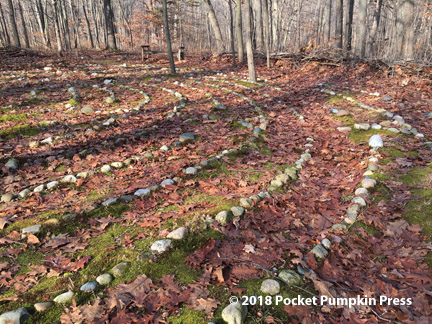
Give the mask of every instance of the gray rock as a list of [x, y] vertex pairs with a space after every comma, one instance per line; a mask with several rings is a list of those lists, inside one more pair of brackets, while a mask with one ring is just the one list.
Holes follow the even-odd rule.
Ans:
[[51, 302], [42, 302], [34, 304], [34, 307], [37, 312], [42, 312], [47, 310], [54, 304]]
[[184, 239], [188, 233], [188, 228], [184, 227], [181, 227], [171, 232], [167, 235], [167, 238], [171, 239], [180, 240]]
[[74, 293], [73, 292], [69, 290], [70, 291], [61, 294], [54, 298], [54, 302], [59, 304], [63, 304], [67, 303], [71, 301], [74, 295]]
[[355, 195], [358, 196], [367, 196], [368, 194], [368, 190], [365, 188], [358, 188], [357, 190], [356, 188]]
[[22, 229], [22, 234], [36, 234], [40, 231], [41, 227], [41, 226], [42, 225], [39, 224], [35, 225], [28, 227]]
[[166, 145], [164, 145], [158, 149], [162, 152], [167, 152], [169, 149], [170, 148]]
[[387, 96], [385, 96], [382, 98], [384, 99], [382, 100], [387, 102], [392, 100], [392, 98]]
[[387, 130], [394, 133], [400, 133], [400, 131], [396, 128], [395, 128], [391, 127], [393, 128], [388, 128]]
[[78, 178], [86, 179], [89, 175], [89, 172], [84, 171], [79, 173], [75, 176]]
[[103, 202], [102, 205], [105, 207], [111, 206], [112, 205], [116, 203], [117, 203], [118, 199], [117, 197], [113, 197], [115, 198], [110, 198]]
[[24, 199], [28, 197], [30, 193], [30, 190], [29, 189], [25, 189], [23, 190], [18, 194], [19, 198]]
[[100, 275], [96, 278], [96, 282], [100, 284], [101, 285], [107, 285], [111, 283], [113, 279], [113, 276], [111, 274], [107, 273]]
[[302, 279], [300, 275], [296, 272], [292, 270], [282, 270], [279, 274], [279, 278], [280, 278], [289, 285], [301, 285], [302, 283]]
[[93, 113], [94, 111], [92, 107], [87, 105], [88, 106], [84, 106], [81, 110], [82, 113], [87, 114]]
[[61, 180], [62, 183], [76, 183], [77, 181], [76, 177], [73, 175], [68, 175], [64, 176]]
[[30, 316], [26, 308], [21, 308], [5, 313], [3, 313], [0, 317], [0, 324], [21, 324], [25, 322]]
[[66, 221], [71, 221], [76, 219], [77, 215], [76, 213], [67, 213], [69, 214], [66, 214], [61, 218]]
[[112, 268], [111, 271], [113, 273], [114, 277], [120, 277], [125, 269], [129, 266], [129, 262], [122, 261], [124, 262], [121, 262]]
[[109, 165], [103, 165], [100, 170], [102, 173], [109, 173], [111, 170], [111, 166]]
[[365, 178], [362, 182], [362, 187], [367, 188], [365, 189], [369, 189], [375, 187], [376, 183], [377, 183], [375, 179], [367, 178]]
[[241, 198], [240, 201], [240, 205], [245, 208], [252, 208], [253, 204], [253, 200], [249, 198]]
[[366, 205], [366, 201], [361, 197], [356, 197], [352, 199], [352, 203], [357, 204], [362, 207], [365, 207]]
[[371, 125], [372, 129], [378, 130], [382, 129], [382, 126], [378, 124], [375, 123]]
[[96, 290], [97, 286], [98, 286], [98, 282], [94, 281], [92, 282], [88, 282], [84, 284], [80, 287], [80, 290], [84, 292], [90, 292]]
[[383, 127], [387, 127], [391, 126], [391, 121], [385, 120], [387, 121], [380, 122], [380, 125]]
[[325, 259], [328, 254], [328, 252], [321, 244], [317, 244], [311, 251], [314, 255], [316, 258], [320, 260]]
[[179, 141], [184, 144], [192, 142], [195, 140], [195, 134], [190, 132], [182, 134], [179, 138]]
[[361, 123], [359, 124], [355, 124], [354, 127], [355, 129], [360, 130], [369, 130], [370, 128], [370, 124], [366, 123]]
[[347, 126], [345, 127], [339, 127], [336, 129], [340, 132], [346, 133], [347, 132], [351, 132], [352, 128], [351, 130], [351, 127], [347, 127]]
[[384, 144], [382, 138], [378, 135], [374, 135], [370, 137], [369, 142], [369, 146], [375, 149], [383, 147]]
[[232, 213], [229, 211], [221, 211], [215, 216], [215, 220], [220, 223], [223, 224], [225, 224], [231, 222], [232, 218]]
[[379, 168], [377, 164], [372, 164], [368, 165], [368, 170], [372, 171], [376, 171], [380, 169]]
[[49, 137], [41, 141], [41, 144], [46, 144], [51, 145], [53, 142], [53, 138], [51, 137]]
[[18, 161], [16, 159], [12, 158], [10, 159], [9, 159], [5, 165], [7, 168], [15, 170], [18, 169]]
[[298, 176], [297, 177], [297, 172], [298, 172], [296, 168], [292, 167], [289, 167], [284, 170], [284, 173], [288, 176], [293, 180], [297, 180]]
[[119, 199], [121, 202], [128, 203], [132, 202], [135, 198], [135, 196], [133, 195], [122, 195]]
[[113, 104], [116, 100], [116, 98], [112, 96], [110, 96], [106, 98], [105, 101], [107, 104]]
[[185, 174], [188, 175], [196, 175], [198, 171], [195, 167], [189, 167], [185, 170]]
[[224, 308], [221, 315], [222, 315], [222, 319], [229, 324], [243, 324], [245, 319], [246, 319], [247, 313], [247, 307], [238, 302], [231, 304]]
[[231, 209], [232, 214], [236, 217], [242, 216], [245, 212], [245, 209], [243, 207], [237, 206], [233, 206]]
[[279, 282], [273, 279], [267, 279], [263, 281], [261, 285], [261, 292], [266, 293], [264, 294], [274, 295], [278, 294], [280, 291], [280, 286]]
[[164, 188], [169, 185], [174, 185], [177, 183], [172, 179], [165, 179], [167, 180], [163, 180], [160, 185]]
[[149, 188], [148, 190], [147, 188], [145, 189], [140, 189], [135, 192], [134, 195], [140, 197], [144, 197], [150, 195], [151, 192]]
[[5, 193], [7, 194], [3, 194], [1, 197], [1, 201], [5, 203], [9, 203], [10, 202], [14, 199], [14, 195], [9, 193]]
[[118, 138], [114, 141], [114, 145], [116, 146], [120, 146], [126, 143], [128, 141], [124, 138], [120, 138], [122, 137]]
[[47, 184], [47, 189], [50, 190], [56, 188], [59, 184], [59, 182], [57, 181], [52, 181], [48, 183]]
[[332, 227], [332, 229], [337, 230], [345, 230], [347, 229], [346, 224], [341, 223], [339, 224], [334, 224]]
[[121, 162], [112, 162], [111, 165], [113, 168], [119, 169], [123, 167], [125, 165]]
[[259, 137], [260, 135], [263, 131], [261, 128], [256, 128], [253, 130], [253, 134], [255, 137]]
[[329, 239], [325, 238], [321, 241], [321, 243], [324, 247], [325, 248], [328, 250], [331, 248], [331, 241]]
[[159, 240], [153, 243], [150, 249], [153, 253], [160, 253], [158, 254], [165, 252], [169, 250], [172, 241], [169, 239], [161, 239], [163, 240]]

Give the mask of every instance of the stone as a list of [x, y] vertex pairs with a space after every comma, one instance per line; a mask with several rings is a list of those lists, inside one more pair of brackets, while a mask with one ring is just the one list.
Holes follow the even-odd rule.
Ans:
[[275, 179], [270, 182], [270, 183], [272, 187], [276, 187], [276, 188], [280, 187], [284, 186], [283, 185], [282, 181]]
[[135, 198], [135, 196], [133, 195], [123, 195], [119, 198], [120, 202], [128, 203], [132, 202]]
[[39, 224], [35, 225], [28, 227], [22, 229], [22, 234], [34, 234], [34, 235], [38, 233], [40, 231], [41, 227], [41, 226], [42, 225]]
[[84, 284], [80, 287], [80, 290], [84, 292], [91, 292], [95, 290], [96, 290], [97, 286], [98, 286], [98, 282], [94, 281], [92, 282], [88, 282]]
[[30, 148], [35, 148], [39, 147], [39, 142], [35, 141], [30, 141], [28, 145], [29, 145]]
[[90, 106], [86, 105], [88, 106], [84, 106], [81, 110], [81, 112], [85, 114], [89, 114], [94, 112], [94, 109]]
[[148, 190], [147, 188], [145, 189], [140, 189], [135, 192], [134, 195], [140, 197], [144, 197], [150, 195], [151, 192], [149, 188]]
[[323, 245], [319, 244], [317, 244], [311, 251], [314, 255], [316, 258], [320, 260], [325, 259], [328, 254], [328, 252], [324, 247]]
[[417, 138], [424, 138], [424, 134], [420, 133], [418, 133], [414, 136]]
[[358, 188], [357, 190], [356, 188], [355, 195], [358, 196], [367, 196], [368, 194], [368, 190], [365, 188]]
[[382, 98], [384, 99], [382, 100], [387, 102], [392, 100], [392, 98], [387, 96], [385, 96]]
[[103, 165], [100, 170], [102, 173], [109, 173], [111, 170], [111, 166], [109, 165]]
[[373, 171], [369, 170], [368, 170], [362, 174], [366, 177], [372, 176], [374, 173]]
[[84, 171], [79, 173], [75, 176], [78, 178], [86, 179], [89, 175], [89, 172]]
[[167, 235], [167, 238], [171, 239], [180, 240], [184, 239], [188, 233], [188, 228], [184, 227], [181, 227], [171, 232]]
[[0, 316], [0, 324], [20, 324], [25, 323], [30, 316], [26, 308], [20, 308], [15, 310], [4, 313]]
[[46, 144], [51, 145], [53, 142], [53, 138], [51, 137], [49, 137], [41, 141], [41, 144]]
[[391, 125], [391, 121], [386, 120], [386, 121], [381, 122], [380, 125], [383, 127], [389, 127]]
[[59, 182], [57, 181], [52, 181], [48, 183], [47, 184], [47, 189], [50, 190], [56, 188], [59, 184]]
[[331, 241], [329, 239], [325, 238], [321, 241], [321, 245], [328, 250], [331, 248]]
[[358, 124], [354, 124], [354, 128], [358, 130], [369, 130], [370, 128], [370, 124], [366, 123], [362, 123]]
[[70, 291], [61, 294], [54, 298], [54, 302], [59, 304], [63, 304], [67, 303], [71, 301], [74, 295], [74, 293], [73, 292], [69, 290]]
[[231, 222], [233, 214], [229, 211], [221, 211], [215, 216], [215, 220], [220, 223], [223, 224], [225, 224]]
[[113, 104], [116, 100], [116, 98], [112, 96], [110, 96], [106, 98], [105, 101], [107, 104]]
[[172, 179], [165, 179], [167, 180], [163, 180], [160, 185], [164, 188], [169, 185], [174, 185], [177, 183]]
[[379, 159], [378, 161], [378, 158], [377, 158], [373, 156], [371, 157], [367, 160], [371, 163], [378, 163]]
[[113, 273], [114, 277], [120, 277], [125, 269], [129, 266], [129, 262], [122, 261], [124, 262], [121, 262], [112, 268], [111, 271]]
[[125, 165], [121, 162], [112, 162], [111, 165], [113, 168], [119, 169], [123, 167]]
[[347, 132], [351, 132], [352, 128], [351, 130], [351, 127], [339, 127], [336, 129], [340, 132], [347, 133]]
[[13, 170], [17, 170], [18, 168], [18, 161], [16, 159], [12, 158], [10, 159], [9, 159], [5, 165], [8, 168]]
[[410, 130], [403, 128], [402, 127], [401, 133], [409, 135], [412, 134]]
[[261, 128], [256, 128], [253, 130], [253, 134], [255, 137], [259, 137], [260, 135], [263, 131]]
[[232, 303], [223, 309], [221, 314], [222, 318], [226, 323], [231, 324], [243, 324], [245, 319], [246, 319], [247, 313], [247, 307], [241, 304], [242, 303], [238, 301], [234, 303]]
[[169, 149], [170, 148], [166, 145], [164, 145], [158, 149], [162, 152], [167, 152]]
[[289, 167], [285, 169], [284, 172], [287, 176], [293, 180], [297, 180], [298, 176], [297, 177], [297, 172], [298, 172], [296, 168], [292, 167]]
[[122, 137], [118, 138], [114, 141], [114, 145], [116, 146], [120, 146], [126, 143], [128, 141], [124, 138], [120, 138]]
[[396, 128], [392, 128], [394, 127], [386, 129], [389, 131], [398, 134], [396, 133], [400, 133], [400, 131]]
[[54, 304], [51, 302], [42, 302], [34, 304], [34, 307], [37, 312], [42, 312], [47, 310]]
[[238, 217], [242, 216], [245, 212], [245, 209], [243, 207], [237, 206], [233, 206], [231, 209], [231, 211], [233, 215], [233, 216]]
[[267, 279], [263, 281], [261, 285], [261, 292], [267, 294], [271, 295], [275, 295], [279, 293], [280, 291], [280, 286], [279, 282], [273, 279]]
[[292, 270], [282, 270], [279, 274], [279, 278], [280, 278], [286, 283], [289, 285], [301, 285], [302, 283], [302, 279], [300, 275], [296, 272]]
[[67, 213], [69, 214], [66, 214], [61, 218], [66, 221], [71, 221], [76, 219], [77, 215], [76, 213]]
[[350, 113], [348, 110], [341, 109], [343, 110], [339, 110], [336, 114], [336, 116], [341, 117], [347, 116], [351, 114]]
[[169, 239], [164, 239], [154, 242], [150, 248], [150, 249], [153, 253], [157, 253], [160, 254], [169, 250], [172, 241]]
[[376, 171], [380, 169], [379, 168], [377, 164], [372, 164], [368, 165], [368, 170], [372, 171]]
[[62, 183], [75, 183], [77, 182], [77, 178], [73, 175], [68, 175], [64, 176], [61, 180]]
[[195, 167], [189, 167], [185, 170], [185, 174], [188, 175], [196, 175], [198, 171]]
[[113, 279], [113, 276], [111, 274], [107, 273], [100, 275], [96, 278], [96, 282], [101, 285], [107, 285], [111, 283]]
[[384, 144], [382, 138], [378, 135], [374, 135], [370, 137], [369, 142], [369, 146], [375, 149], [383, 147]]
[[5, 203], [9, 203], [10, 202], [14, 199], [14, 195], [9, 193], [5, 193], [7, 194], [3, 194], [1, 197], [1, 201]]
[[378, 124], [375, 123], [371, 125], [372, 129], [378, 130], [382, 129], [382, 126]]
[[366, 205], [366, 200], [365, 202], [364, 198], [360, 197], [356, 197], [352, 199], [352, 203], [357, 204], [362, 207], [365, 207]]
[[117, 203], [118, 199], [117, 197], [113, 197], [115, 198], [110, 198], [106, 200], [103, 202], [102, 203], [103, 206], [106, 207], [110, 206], [116, 203]]
[[363, 188], [369, 189], [375, 187], [376, 183], [377, 183], [375, 179], [367, 178], [365, 178], [361, 183]]
[[25, 189], [23, 190], [18, 194], [19, 198], [23, 199], [27, 198], [30, 193], [30, 190], [29, 189]]
[[195, 139], [195, 134], [190, 132], [182, 134], [179, 138], [179, 140], [182, 144], [186, 144], [194, 141]]
[[49, 219], [44, 222], [44, 224], [49, 225], [57, 225], [59, 224], [59, 220], [54, 218], [50, 219]]
[[240, 201], [240, 205], [245, 208], [252, 208], [253, 206], [253, 200], [249, 198], [241, 198]]
[[150, 260], [154, 257], [154, 254], [153, 254], [149, 252], [142, 252], [144, 253], [140, 253], [137, 257], [137, 261], [144, 262], [146, 262]]
[[339, 224], [334, 224], [332, 227], [332, 229], [337, 230], [345, 230], [347, 229], [346, 224], [341, 223]]

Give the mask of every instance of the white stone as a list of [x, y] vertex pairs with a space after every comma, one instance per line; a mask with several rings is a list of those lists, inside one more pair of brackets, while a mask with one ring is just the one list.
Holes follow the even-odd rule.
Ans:
[[181, 227], [171, 232], [167, 235], [167, 238], [171, 239], [180, 240], [184, 239], [188, 233], [188, 228], [184, 227]]
[[115, 197], [113, 198], [108, 199], [101, 204], [106, 207], [107, 207], [112, 205], [116, 203], [117, 203], [118, 199], [118, 198]]
[[362, 180], [362, 187], [366, 188], [367, 189], [375, 187], [376, 183], [377, 183], [375, 179], [368, 178], [364, 178], [366, 179]]
[[173, 242], [169, 239], [162, 239], [155, 242], [154, 242], [150, 248], [151, 251], [155, 253], [162, 253], [168, 251], [171, 245], [171, 242]]
[[349, 132], [351, 131], [351, 127], [339, 127], [336, 129], [340, 132]]
[[170, 179], [165, 179], [167, 180], [163, 180], [160, 185], [164, 188], [169, 185], [174, 185], [177, 183], [174, 180]]
[[185, 170], [185, 174], [188, 175], [196, 175], [198, 170], [194, 167], [189, 167]]
[[37, 312], [42, 312], [47, 310], [54, 304], [51, 302], [42, 302], [34, 304], [34, 307]]
[[240, 205], [245, 208], [251, 208], [253, 206], [253, 202], [252, 199], [248, 198], [241, 198], [240, 201]]
[[53, 138], [51, 137], [49, 137], [41, 141], [42, 144], [49, 144], [49, 145], [53, 143]]
[[237, 206], [233, 206], [231, 209], [232, 214], [237, 217], [240, 216], [241, 216], [245, 213], [245, 209], [243, 207]]
[[34, 188], [33, 192], [37, 193], [41, 192], [45, 189], [45, 185], [43, 184], [41, 185], [40, 185], [35, 188]]
[[358, 196], [363, 196], [363, 195], [367, 196], [368, 194], [368, 190], [365, 188], [359, 188], [355, 191], [355, 195]]
[[56, 303], [61, 304], [67, 303], [71, 301], [73, 297], [74, 293], [72, 291], [68, 291], [55, 297], [53, 301]]
[[18, 195], [21, 199], [23, 199], [27, 198], [30, 193], [30, 190], [29, 189], [25, 189], [21, 191]]
[[113, 278], [114, 277], [110, 274], [106, 273], [97, 277], [96, 280], [100, 285], [107, 285], [112, 282]]
[[366, 205], [366, 201], [361, 197], [356, 197], [352, 199], [352, 203], [357, 204], [362, 207], [365, 207]]
[[360, 130], [369, 130], [370, 128], [370, 124], [366, 123], [362, 123], [360, 124], [355, 124], [354, 127], [355, 129]]
[[73, 175], [67, 175], [63, 177], [61, 181], [63, 183], [76, 183], [77, 181], [76, 177]]
[[383, 147], [384, 144], [382, 138], [378, 135], [373, 135], [369, 140], [369, 146], [375, 149], [378, 148]]
[[318, 244], [311, 250], [311, 251], [317, 259], [323, 259], [328, 255], [328, 251], [322, 246], [324, 245]]
[[158, 149], [162, 152], [167, 152], [169, 149], [170, 148], [166, 145], [164, 145]]
[[0, 324], [21, 324], [25, 323], [30, 316], [26, 308], [20, 308], [15, 310], [4, 313], [0, 316]]
[[238, 302], [231, 304], [224, 308], [221, 315], [223, 320], [229, 324], [243, 324], [245, 319], [246, 319], [247, 313], [247, 307]]
[[95, 281], [92, 282], [88, 282], [84, 284], [80, 287], [80, 290], [84, 292], [91, 292], [97, 289], [98, 283]]
[[375, 123], [371, 125], [372, 129], [378, 130], [382, 129], [382, 126], [378, 124]]
[[119, 169], [123, 167], [124, 166], [122, 162], [112, 162], [111, 165], [113, 168]]
[[278, 294], [280, 291], [280, 286], [279, 282], [273, 279], [267, 279], [263, 281], [261, 285], [261, 292], [266, 293], [264, 294], [274, 295]]
[[135, 196], [142, 197], [150, 195], [151, 192], [149, 188], [148, 190], [147, 188], [145, 189], [141, 189], [137, 190], [134, 194]]
[[292, 270], [282, 270], [279, 274], [279, 278], [280, 278], [289, 285], [301, 285], [302, 283], [302, 279], [300, 275], [296, 272]]
[[328, 250], [331, 248], [331, 241], [329, 239], [325, 238], [321, 241], [321, 243], [324, 247], [325, 248]]
[[50, 190], [56, 188], [59, 184], [59, 182], [57, 181], [52, 181], [48, 183], [47, 184], [47, 189]]
[[220, 223], [223, 224], [225, 224], [231, 221], [232, 217], [232, 213], [229, 211], [221, 211], [215, 216], [215, 220]]
[[111, 166], [109, 165], [103, 165], [100, 170], [101, 170], [102, 173], [107, 173], [111, 171]]

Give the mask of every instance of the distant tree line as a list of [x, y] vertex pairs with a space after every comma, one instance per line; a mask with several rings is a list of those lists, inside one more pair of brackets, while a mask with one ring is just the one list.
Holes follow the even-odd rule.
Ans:
[[[237, 61], [242, 62], [246, 54], [261, 53], [269, 57], [274, 54], [302, 52], [308, 54], [333, 53], [346, 56], [390, 61], [432, 61], [432, 0], [242, 0], [176, 0], [167, 2], [167, 16], [173, 47], [185, 46], [189, 52], [234, 53]], [[140, 45], [149, 44], [154, 49], [165, 49], [165, 33], [162, 1], [154, 0], [0, 0], [0, 47], [10, 46], [54, 50], [60, 53], [76, 49], [138, 50]]]

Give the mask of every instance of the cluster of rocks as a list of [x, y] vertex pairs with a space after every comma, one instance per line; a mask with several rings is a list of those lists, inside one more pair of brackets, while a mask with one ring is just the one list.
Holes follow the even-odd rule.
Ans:
[[[160, 87], [155, 85], [147, 85], [156, 88], [174, 95], [179, 99], [175, 106], [174, 105], [173, 111], [168, 113], [167, 118], [167, 119], [171, 119], [175, 117], [176, 116], [180, 116], [181, 114], [181, 110], [183, 110], [186, 106], [188, 102], [188, 99], [181, 94], [180, 92], [170, 89], [164, 87]], [[178, 84], [177, 80], [174, 84]]]

